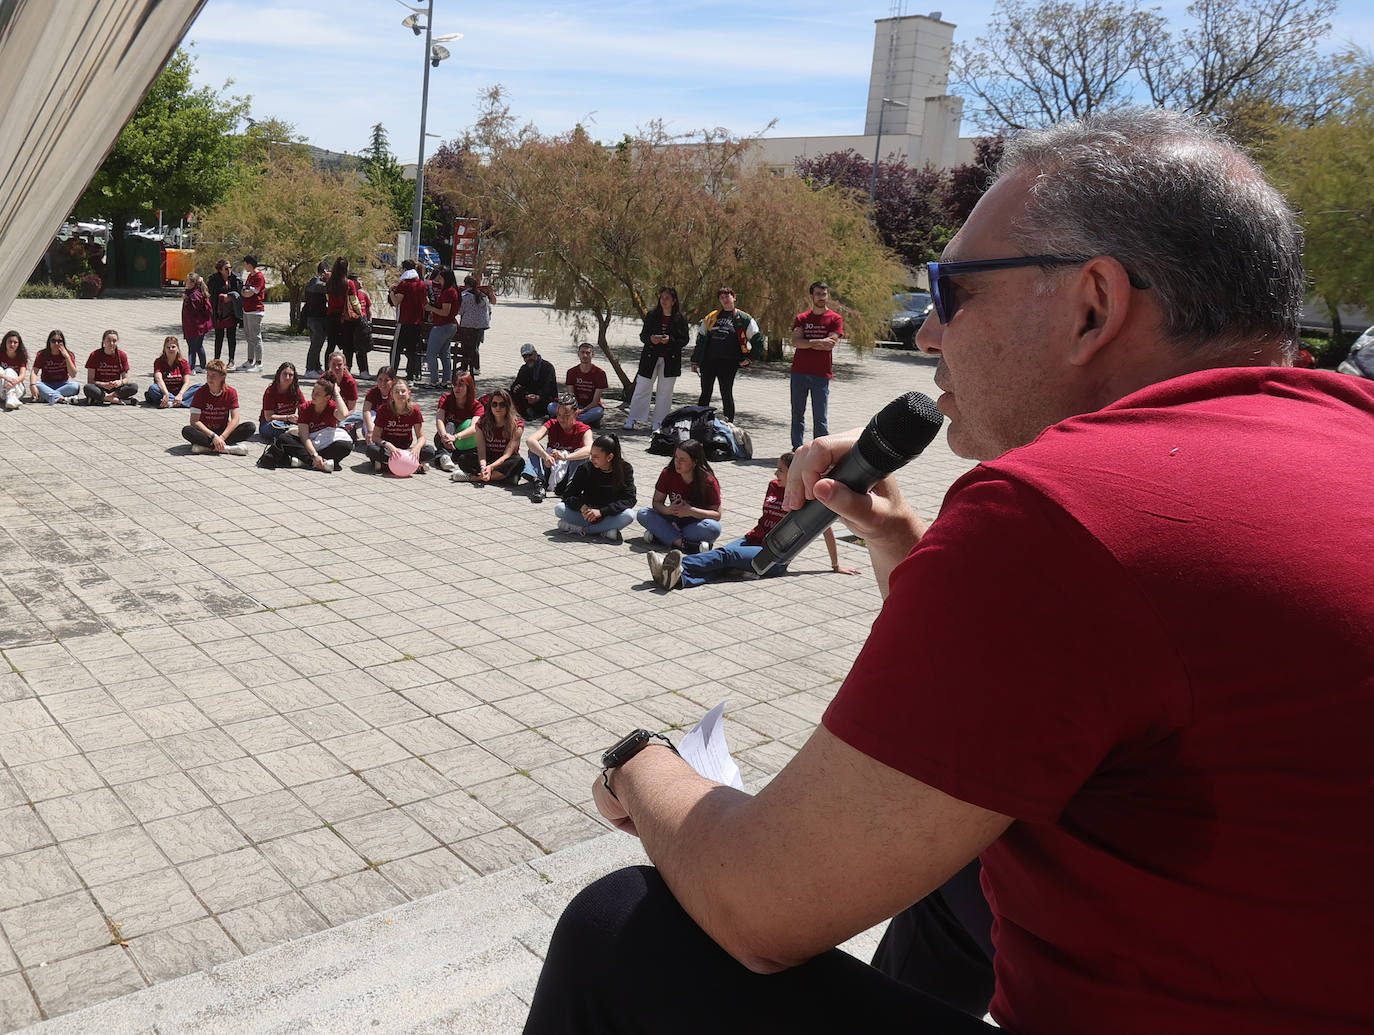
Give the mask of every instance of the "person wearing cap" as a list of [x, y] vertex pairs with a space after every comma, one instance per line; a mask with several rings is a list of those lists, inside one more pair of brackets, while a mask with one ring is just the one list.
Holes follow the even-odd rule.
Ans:
[[262, 325], [265, 314], [266, 283], [264, 275], [257, 269], [257, 256], [249, 254], [243, 257], [244, 284], [241, 294], [243, 321], [247, 343], [247, 360], [238, 370], [245, 371], [262, 371]]
[[[565, 378], [566, 394], [572, 395], [576, 402], [576, 419], [591, 427], [598, 427], [603, 415], [602, 394], [608, 386], [607, 376], [604, 370], [591, 362], [595, 347], [587, 341], [578, 345], [578, 364], [568, 369]], [[550, 417], [558, 416], [559, 401], [549, 404], [548, 413]]]
[[550, 403], [556, 403], [558, 392], [555, 370], [550, 362], [541, 358], [533, 343], [524, 343], [519, 350], [523, 363], [510, 388], [510, 393], [515, 402], [518, 413], [527, 420], [540, 420], [545, 417]]
[[428, 288], [418, 272], [415, 260], [406, 258], [402, 263], [402, 272], [398, 282], [390, 288], [389, 297], [397, 312], [397, 325], [390, 356], [390, 369], [398, 372], [400, 360], [403, 355], [406, 361], [406, 379], [417, 381], [421, 373], [421, 351], [426, 310], [429, 300]]

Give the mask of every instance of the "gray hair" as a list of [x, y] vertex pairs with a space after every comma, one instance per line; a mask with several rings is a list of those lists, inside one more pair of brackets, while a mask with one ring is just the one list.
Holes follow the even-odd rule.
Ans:
[[1163, 110], [1135, 108], [1088, 116], [1078, 121], [1018, 135], [1008, 142], [997, 172], [998, 178], [1029, 173], [1033, 177], [1026, 206], [1010, 235], [1030, 253], [1110, 255], [1151, 286], [1163, 315], [1165, 337], [1176, 347], [1218, 357], [1242, 345], [1278, 344], [1295, 355], [1305, 291], [1301, 227], [1280, 193], [1235, 143], [1200, 118]]

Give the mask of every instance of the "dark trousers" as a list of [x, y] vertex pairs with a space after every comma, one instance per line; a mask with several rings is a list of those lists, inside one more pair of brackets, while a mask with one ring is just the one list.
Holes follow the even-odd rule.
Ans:
[[343, 347], [346, 362], [350, 368], [354, 365], [355, 359], [357, 372], [364, 375], [369, 374], [367, 357], [371, 347], [371, 332], [370, 323], [366, 323], [360, 320], [352, 322], [349, 326], [353, 329], [353, 334]]
[[738, 369], [735, 364], [712, 364], [709, 360], [698, 367], [701, 384], [701, 393], [697, 405], [709, 405], [713, 389], [713, 383], [719, 382], [723, 418], [728, 421], [733, 421], [735, 413], [733, 386]]
[[390, 363], [394, 376], [400, 376], [399, 360], [404, 356], [406, 363], [405, 376], [408, 381], [414, 381], [420, 377], [425, 340], [423, 324], [398, 324], [396, 330], [390, 357]]
[[993, 1035], [997, 1030], [884, 974], [839, 950], [828, 951], [800, 966], [770, 976], [753, 973], [726, 954], [685, 913], [653, 867], [635, 867], [618, 871], [584, 889], [568, 906], [557, 924], [525, 1027], [525, 1033], [692, 1033], [719, 1030], [759, 1033], [918, 1032], [924, 1035]]
[[[198, 428], [188, 424], [182, 427], [181, 432], [183, 438], [193, 445], [198, 445], [213, 449], [213, 438]], [[248, 420], [241, 422], [225, 439], [226, 445], [232, 445], [246, 440], [254, 435], [258, 429], [254, 421]]]
[[324, 356], [324, 366], [320, 369], [326, 369], [330, 355], [337, 349], [342, 352], [347, 360], [351, 360], [355, 331], [355, 321], [344, 322], [340, 313], [332, 313], [327, 316], [326, 346]]
[[[106, 392], [94, 384], [87, 383], [82, 386], [82, 393], [87, 403], [91, 405], [100, 405], [104, 404]], [[124, 401], [136, 397], [138, 390], [137, 384], [132, 381], [113, 390], [120, 401]]]
[[476, 376], [480, 371], [480, 346], [484, 338], [485, 328], [465, 327], [459, 325], [453, 349], [455, 368], [467, 369]]
[[214, 359], [220, 359], [224, 340], [227, 334], [228, 346], [228, 362], [232, 366], [234, 359], [236, 347], [236, 335], [237, 325], [226, 327], [215, 327], [215, 342]]
[[[366, 454], [369, 460], [386, 465], [390, 459], [384, 446], [380, 444], [368, 443], [366, 447]], [[436, 455], [433, 445], [426, 443], [421, 449], [418, 459], [422, 464], [431, 461]]]
[[[353, 452], [353, 443], [349, 441], [337, 441], [317, 450], [318, 454], [336, 466]], [[308, 464], [314, 463], [308, 451], [297, 435], [288, 435], [282, 437], [281, 444], [284, 451], [288, 456], [299, 459]]]

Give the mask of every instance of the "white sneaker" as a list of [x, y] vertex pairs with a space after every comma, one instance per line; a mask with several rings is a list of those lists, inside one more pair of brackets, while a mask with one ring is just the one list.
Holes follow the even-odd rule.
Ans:
[[203, 374], [205, 369], [202, 365], [196, 365], [193, 369], [193, 374]]
[[472, 480], [472, 476], [466, 472], [462, 471], [454, 471], [450, 476], [450, 480], [454, 482], [469, 482]]
[[651, 545], [657, 542], [651, 531], [646, 528], [643, 532], [641, 538], [644, 543]]
[[672, 550], [665, 555], [658, 584], [665, 590], [670, 590], [679, 584], [682, 571], [682, 551]]
[[235, 372], [247, 372], [251, 370], [251, 363], [245, 362], [233, 368]]
[[647, 553], [647, 560], [652, 580], [657, 584], [661, 576], [663, 564], [663, 556], [657, 553], [651, 551]]
[[445, 452], [439, 453], [438, 462], [439, 468], [445, 472], [453, 472], [455, 469], [455, 464], [450, 453]]
[[191, 453], [199, 455], [207, 455], [215, 452], [213, 448], [211, 447], [199, 444], [192, 444], [191, 449]]
[[21, 404], [18, 400], [19, 399], [11, 398], [6, 400], [4, 410], [11, 411], [19, 409]]
[[226, 445], [224, 452], [231, 455], [242, 456], [247, 456], [249, 451], [246, 443], [238, 443], [234, 444]]

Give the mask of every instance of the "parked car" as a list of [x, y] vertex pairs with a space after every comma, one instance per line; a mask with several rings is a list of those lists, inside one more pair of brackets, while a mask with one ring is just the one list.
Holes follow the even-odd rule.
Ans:
[[1362, 333], [1354, 342], [1346, 358], [1338, 365], [1337, 370], [1342, 373], [1374, 379], [1374, 325]]
[[914, 350], [916, 333], [933, 310], [933, 300], [929, 293], [920, 291], [895, 294], [893, 299], [899, 310], [889, 321], [888, 339], [897, 343], [902, 347]]

